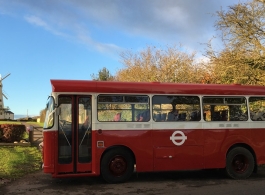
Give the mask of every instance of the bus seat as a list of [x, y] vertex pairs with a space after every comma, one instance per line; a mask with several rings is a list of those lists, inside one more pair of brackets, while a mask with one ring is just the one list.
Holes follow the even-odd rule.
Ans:
[[155, 122], [157, 114], [153, 113], [153, 119]]
[[227, 121], [227, 113], [224, 109], [222, 112], [221, 110], [220, 120], [223, 121]]
[[214, 111], [212, 120], [215, 121], [220, 121], [221, 117], [220, 112], [215, 112]]
[[181, 121], [185, 121], [186, 119], [186, 113], [181, 113], [180, 115], [180, 119]]
[[161, 121], [166, 121], [167, 115], [167, 113], [162, 113], [161, 116]]
[[156, 115], [155, 121], [157, 122], [160, 122], [161, 120], [161, 113], [159, 113], [157, 114]]
[[[196, 121], [200, 121], [201, 119], [201, 112], [199, 111], [197, 111], [197, 117]], [[206, 117], [206, 112], [205, 114], [205, 119]]]
[[191, 121], [196, 121], [197, 119], [197, 111], [193, 111], [191, 114]]
[[206, 113], [203, 113], [203, 118], [206, 122]]
[[147, 110], [143, 112], [143, 121], [149, 121], [150, 119], [150, 112], [151, 111]]

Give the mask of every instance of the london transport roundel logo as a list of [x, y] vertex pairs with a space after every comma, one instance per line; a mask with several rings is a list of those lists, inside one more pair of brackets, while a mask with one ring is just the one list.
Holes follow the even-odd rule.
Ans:
[[182, 143], [183, 145], [186, 139], [187, 141], [187, 136], [185, 136], [185, 134], [181, 131], [175, 131], [170, 138], [170, 139], [173, 143], [174, 144], [178, 146], [182, 145]]

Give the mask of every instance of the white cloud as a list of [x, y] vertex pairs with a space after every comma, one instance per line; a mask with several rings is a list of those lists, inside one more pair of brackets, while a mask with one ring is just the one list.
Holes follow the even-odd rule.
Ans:
[[98, 51], [104, 53], [111, 54], [109, 55], [114, 55], [122, 51], [123, 49], [120, 47], [114, 44], [110, 43], [104, 43], [93, 40], [85, 30], [86, 29], [79, 28], [76, 32], [77, 39], [83, 44], [87, 45], [94, 48]]
[[45, 29], [49, 29], [48, 25], [45, 23], [47, 22], [45, 22], [41, 19], [35, 16], [26, 16], [25, 19], [30, 23], [34, 24], [38, 26], [44, 27]]
[[[43, 28], [57, 35], [62, 36], [74, 37], [81, 42], [102, 52], [109, 52], [115, 49], [120, 49], [119, 42], [114, 40], [107, 32], [119, 32], [125, 36], [146, 38], [162, 44], [174, 44], [181, 43], [194, 50], [198, 50], [202, 47], [201, 43], [205, 43], [215, 35], [214, 22], [216, 18], [212, 17], [212, 14], [221, 9], [238, 2], [237, 0], [224, 0], [220, 1], [206, 0], [150, 0], [102, 0], [98, 1], [92, 0], [42, 0], [38, 1], [26, 0], [9, 0], [9, 4], [3, 3], [9, 10], [13, 5], [13, 9], [22, 9], [28, 14], [25, 18], [29, 23]], [[108, 37], [108, 40], [100, 40], [97, 36], [95, 29], [101, 32], [103, 36]], [[0, 4], [5, 0], [0, 0]]]
[[60, 36], [67, 37], [67, 35], [57, 30], [50, 25], [45, 22], [45, 21], [40, 18], [36, 16], [26, 16], [24, 17], [26, 21], [34, 25], [44, 28], [46, 30], [51, 32], [56, 35]]

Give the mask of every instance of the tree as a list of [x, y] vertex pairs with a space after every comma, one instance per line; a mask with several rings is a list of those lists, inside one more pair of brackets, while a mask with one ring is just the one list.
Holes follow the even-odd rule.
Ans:
[[45, 120], [46, 114], [46, 109], [44, 109], [40, 111], [40, 121], [42, 124]]
[[195, 53], [187, 54], [181, 51], [182, 48], [172, 47], [168, 47], [164, 49], [157, 48], [153, 46], [149, 46], [142, 51], [138, 53], [134, 53], [130, 51], [125, 52], [121, 53], [122, 62], [124, 66], [124, 69], [119, 70], [116, 76], [117, 80], [122, 81], [135, 81], [140, 82], [146, 81], [150, 82], [154, 81], [161, 82], [177, 82], [182, 83], [201, 82], [203, 74], [199, 74], [204, 71], [195, 61]]
[[216, 23], [217, 30], [221, 30], [224, 42], [228, 44], [225, 45], [231, 47], [229, 48], [234, 48], [246, 50], [252, 52], [264, 53], [265, 49], [264, 41], [265, 39], [265, 4], [256, 0], [245, 3], [239, 3], [233, 6], [230, 6], [227, 12], [223, 10], [217, 12], [219, 19]]
[[210, 58], [211, 59], [208, 66], [210, 71], [213, 76], [211, 78], [211, 83], [226, 84], [238, 83], [243, 84], [249, 84], [253, 85], [256, 84], [260, 85], [264, 84], [264, 71], [253, 67], [249, 65], [250, 64], [246, 61], [251, 61], [253, 60], [250, 55], [249, 58], [239, 51], [235, 50], [233, 51], [227, 50], [222, 50], [217, 56], [211, 55]]
[[91, 76], [93, 80], [102, 81], [110, 81], [115, 79], [114, 76], [111, 75], [108, 69], [104, 67], [104, 69], [103, 67], [100, 71], [99, 69], [98, 75], [96, 75], [92, 74]]
[[212, 72], [215, 76], [214, 83], [230, 83], [253, 84], [265, 85], [264, 70], [265, 72], [265, 58], [264, 54], [265, 50], [264, 42], [265, 38], [265, 6], [264, 1], [255, 0], [245, 3], [239, 3], [230, 7], [227, 11], [222, 10], [217, 12], [218, 19], [215, 25], [217, 30], [221, 31], [221, 37], [225, 47], [220, 51], [214, 51], [210, 42], [206, 50], [206, 55], [210, 60]]

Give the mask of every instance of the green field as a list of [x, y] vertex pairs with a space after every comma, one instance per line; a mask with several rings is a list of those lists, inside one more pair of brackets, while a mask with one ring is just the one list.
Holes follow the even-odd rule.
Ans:
[[28, 124], [34, 126], [43, 127], [43, 124], [45, 123], [32, 122], [25, 122]]
[[[21, 122], [19, 121], [0, 121], [0, 124], [21, 124]], [[33, 122], [29, 121], [30, 122], [24, 122], [26, 123], [33, 126], [38, 126], [43, 127], [43, 125], [44, 123]]]
[[12, 180], [23, 176], [29, 173], [34, 172], [38, 170], [40, 170], [41, 164], [41, 154], [39, 150], [35, 147], [26, 147], [16, 146], [14, 147], [0, 146], [0, 178]]
[[[0, 146], [0, 178], [3, 180], [11, 180], [22, 177], [22, 176], [40, 169], [42, 161], [41, 157], [41, 153], [36, 147], [8, 146]], [[19, 125], [22, 123], [18, 121], [0, 121], [0, 125], [3, 124], [15, 124]], [[36, 126], [43, 126], [43, 123], [29, 122], [25, 122], [29, 125]], [[23, 138], [24, 139], [28, 139], [28, 133], [25, 132]]]
[[21, 124], [21, 122], [15, 121], [0, 121], [0, 124]]

